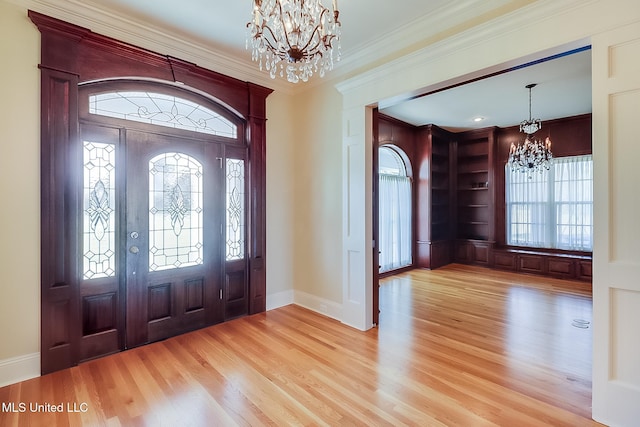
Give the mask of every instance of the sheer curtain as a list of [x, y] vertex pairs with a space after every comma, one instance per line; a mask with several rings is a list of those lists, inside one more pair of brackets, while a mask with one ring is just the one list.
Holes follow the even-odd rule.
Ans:
[[379, 174], [379, 254], [380, 272], [385, 272], [412, 264], [412, 250], [411, 221], [412, 217], [411, 194], [411, 182], [409, 177], [395, 175]]
[[511, 245], [588, 251], [592, 251], [593, 235], [593, 164], [591, 155], [558, 158], [555, 158], [551, 169], [542, 173], [534, 173], [530, 179], [525, 173], [514, 173], [507, 163], [505, 168], [506, 200], [506, 230], [507, 244]]
[[507, 241], [508, 245], [543, 247], [552, 247], [550, 208], [549, 204], [550, 196], [549, 192], [550, 172], [536, 173], [529, 178], [527, 173], [513, 172], [507, 163], [505, 173], [506, 183], [507, 231]]
[[591, 251], [593, 244], [593, 168], [592, 155], [562, 158], [554, 164], [555, 180], [555, 202], [556, 238], [555, 247], [566, 249]]

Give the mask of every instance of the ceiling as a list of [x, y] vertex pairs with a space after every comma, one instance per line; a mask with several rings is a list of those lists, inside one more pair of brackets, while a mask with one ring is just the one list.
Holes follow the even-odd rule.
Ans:
[[[585, 49], [575, 53], [567, 54], [510, 71], [438, 92], [398, 103], [381, 109], [382, 113], [417, 126], [428, 124], [434, 124], [451, 131], [460, 131], [491, 126], [506, 127], [516, 125], [529, 117], [529, 91], [524, 87], [532, 82], [538, 85], [532, 89], [532, 116], [543, 121], [582, 114], [591, 113], [591, 49]], [[483, 119], [476, 123], [475, 118]]]
[[[381, 101], [381, 112], [415, 125], [432, 123], [453, 131], [492, 126], [512, 126], [528, 117], [528, 91], [523, 87], [529, 83], [539, 83], [533, 91], [533, 117], [546, 120], [591, 112], [591, 93], [590, 50], [566, 56], [424, 96], [413, 97], [411, 101]], [[146, 34], [155, 34], [160, 38], [180, 40], [188, 46], [205, 47], [199, 51], [214, 54], [209, 65], [214, 71], [217, 63], [229, 58], [230, 75], [243, 75], [243, 70], [249, 70], [251, 80], [282, 90], [289, 90], [291, 83], [269, 80], [267, 73], [259, 71], [245, 46], [246, 24], [251, 17], [252, 0], [94, 0], [40, 0], [39, 4], [47, 4], [57, 11], [66, 10], [69, 18], [87, 16], [80, 24], [107, 22], [107, 29], [125, 28], [124, 32], [144, 46]], [[396, 58], [411, 49], [418, 49], [438, 34], [445, 34], [453, 27], [481, 23], [527, 5], [531, 0], [407, 0], [393, 2], [382, 0], [338, 0], [342, 25], [342, 59], [324, 79], [355, 72], [367, 63], [371, 64]], [[319, 76], [314, 76], [307, 85], [317, 83]], [[471, 121], [476, 117], [483, 117], [484, 121], [477, 123]], [[330, 0], [321, 0], [328, 7]], [[148, 32], [136, 32], [137, 27]]]
[[[246, 25], [251, 18], [253, 0], [182, 0], [178, 2], [174, 0], [99, 0], [92, 4], [104, 10], [165, 29], [177, 35], [181, 35], [193, 40], [197, 40], [217, 49], [250, 61], [251, 53], [245, 49]], [[422, 17], [436, 12], [446, 6], [451, 7], [451, 3], [466, 3], [460, 0], [402, 0], [402, 7], [397, 7], [399, 3], [380, 0], [338, 0], [338, 7], [342, 24], [342, 50], [345, 56], [362, 48], [381, 35], [390, 33]], [[331, 0], [321, 0], [326, 7], [331, 5]], [[509, 2], [501, 0], [494, 2], [498, 5]]]

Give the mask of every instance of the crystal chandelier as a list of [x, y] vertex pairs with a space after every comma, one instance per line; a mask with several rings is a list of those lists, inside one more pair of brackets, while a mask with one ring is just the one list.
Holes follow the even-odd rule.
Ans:
[[508, 163], [512, 170], [528, 174], [529, 179], [534, 171], [542, 172], [545, 170], [549, 170], [553, 160], [551, 149], [551, 139], [548, 137], [543, 141], [534, 137], [533, 134], [542, 128], [540, 119], [532, 119], [531, 110], [531, 90], [537, 84], [530, 84], [525, 87], [529, 90], [529, 119], [525, 120], [520, 123], [520, 131], [526, 134], [524, 142], [516, 146], [513, 142], [511, 145]]
[[341, 27], [337, 5], [337, 0], [333, 0], [333, 13], [323, 6], [320, 0], [253, 0], [253, 19], [248, 24], [247, 49], [251, 48], [253, 60], [259, 62], [261, 71], [265, 67], [269, 72], [272, 79], [279, 73], [282, 78], [286, 72], [287, 81], [295, 83], [301, 80], [306, 81], [317, 71], [322, 78], [326, 71], [333, 69], [335, 48], [337, 62], [340, 58], [340, 33]]

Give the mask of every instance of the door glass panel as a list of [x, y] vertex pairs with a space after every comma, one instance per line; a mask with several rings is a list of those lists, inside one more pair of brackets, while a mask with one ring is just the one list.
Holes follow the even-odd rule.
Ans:
[[201, 163], [192, 157], [181, 153], [171, 152], [154, 157], [149, 163], [149, 270], [153, 271], [179, 268], [203, 264], [203, 169]]
[[227, 159], [226, 164], [226, 221], [227, 225], [226, 246], [226, 260], [232, 260], [243, 259], [245, 255], [245, 175], [244, 160], [232, 159]]
[[111, 277], [115, 275], [115, 180], [115, 146], [111, 144], [83, 141], [83, 279], [92, 279], [106, 277]]
[[147, 92], [120, 91], [93, 95], [89, 95], [89, 113], [94, 114], [152, 124], [204, 133], [237, 139], [237, 126], [216, 112], [189, 100], [163, 94]]

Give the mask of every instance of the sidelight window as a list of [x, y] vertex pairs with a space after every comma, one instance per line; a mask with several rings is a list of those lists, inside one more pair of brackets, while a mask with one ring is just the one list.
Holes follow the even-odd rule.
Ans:
[[115, 166], [115, 146], [111, 144], [83, 141], [83, 278], [88, 279], [93, 279], [105, 277], [111, 277], [115, 275]]
[[226, 159], [226, 221], [227, 225], [226, 242], [226, 260], [229, 261], [243, 259], [245, 254], [245, 208], [244, 204], [245, 196], [245, 169], [244, 160], [236, 159]]

